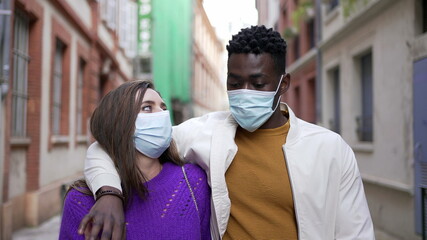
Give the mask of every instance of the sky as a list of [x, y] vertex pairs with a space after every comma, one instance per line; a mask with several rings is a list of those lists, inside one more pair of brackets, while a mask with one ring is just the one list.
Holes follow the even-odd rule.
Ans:
[[228, 41], [231, 37], [232, 34], [236, 34], [241, 28], [246, 27], [257, 24], [258, 18], [258, 14], [255, 5], [255, 0], [204, 0], [203, 4], [206, 12], [211, 23], [214, 28], [216, 29], [217, 35], [222, 41]]

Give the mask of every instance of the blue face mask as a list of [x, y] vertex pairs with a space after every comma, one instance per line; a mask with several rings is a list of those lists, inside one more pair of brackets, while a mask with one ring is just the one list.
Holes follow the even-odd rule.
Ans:
[[152, 113], [139, 113], [136, 120], [135, 126], [134, 141], [136, 149], [143, 154], [151, 158], [156, 158], [160, 157], [163, 153], [170, 145], [172, 138], [172, 127], [170, 119], [169, 111], [164, 111]]
[[239, 125], [246, 130], [250, 132], [254, 131], [264, 124], [271, 116], [277, 108], [280, 102], [280, 96], [274, 108], [272, 110], [274, 98], [280, 86], [283, 76], [283, 74], [277, 87], [276, 91], [260, 91], [244, 89], [233, 90], [227, 91], [229, 100], [230, 110], [233, 116]]

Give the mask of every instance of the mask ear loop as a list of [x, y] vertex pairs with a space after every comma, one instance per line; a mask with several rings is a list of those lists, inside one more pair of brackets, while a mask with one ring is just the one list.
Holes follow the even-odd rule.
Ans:
[[279, 82], [278, 87], [276, 89], [275, 93], [277, 94], [278, 91], [280, 87], [284, 74], [282, 74], [280, 79]]
[[[280, 87], [284, 74], [282, 74], [277, 88], [275, 92], [275, 96], [276, 95]], [[277, 102], [275, 107], [273, 111], [274, 112], [275, 112], [277, 108], [280, 103], [281, 97], [281, 95], [280, 95]]]

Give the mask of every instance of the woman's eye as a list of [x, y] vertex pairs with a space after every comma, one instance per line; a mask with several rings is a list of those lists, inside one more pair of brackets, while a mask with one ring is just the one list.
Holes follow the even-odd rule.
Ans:
[[256, 88], [262, 88], [266, 85], [263, 83], [255, 83], [254, 86]]
[[151, 111], [151, 106], [144, 106], [140, 109], [142, 109], [142, 111]]

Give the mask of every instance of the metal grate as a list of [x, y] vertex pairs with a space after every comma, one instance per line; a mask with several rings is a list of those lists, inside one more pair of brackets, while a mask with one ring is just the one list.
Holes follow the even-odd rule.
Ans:
[[15, 11], [13, 57], [13, 74], [14, 80], [12, 92], [12, 135], [15, 136], [22, 137], [26, 136], [27, 120], [28, 83], [28, 65], [30, 61], [30, 57], [28, 52], [29, 46], [29, 25], [30, 23], [28, 15], [20, 11]]

